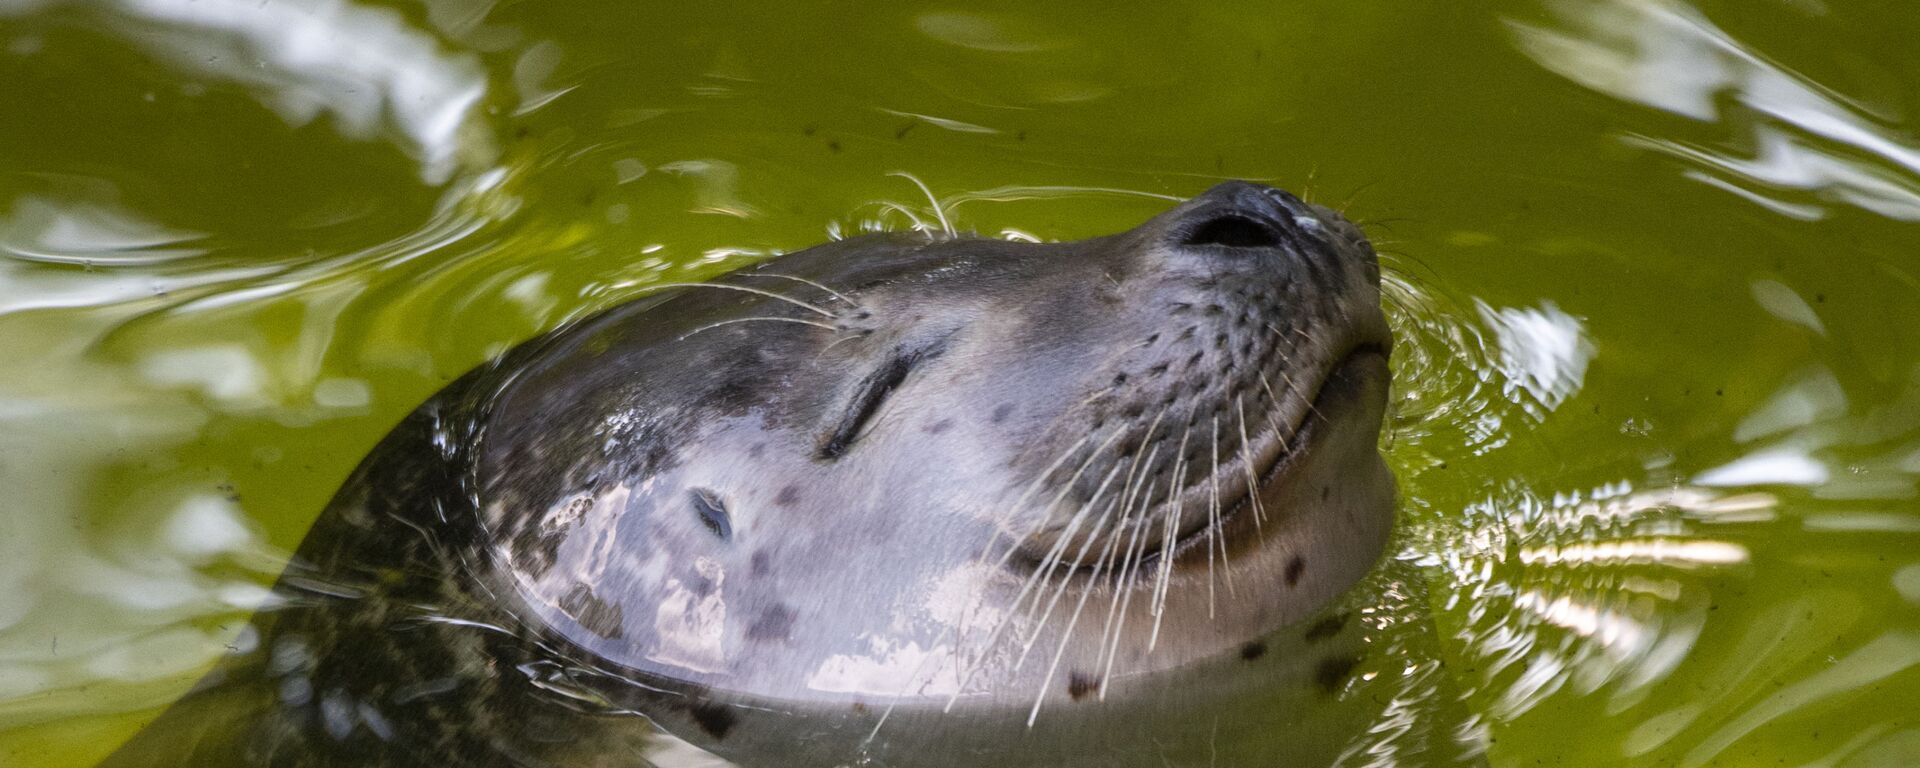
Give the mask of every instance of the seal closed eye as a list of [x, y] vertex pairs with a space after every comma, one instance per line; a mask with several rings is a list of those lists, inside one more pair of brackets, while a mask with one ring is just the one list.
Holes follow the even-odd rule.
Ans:
[[940, 354], [944, 347], [938, 342], [895, 351], [882, 366], [862, 383], [857, 394], [833, 430], [823, 442], [819, 451], [820, 459], [837, 459], [858, 437], [861, 431], [874, 416], [888, 397], [898, 388], [917, 364]]
[[448, 386], [393, 430], [346, 481], [275, 588], [277, 608], [256, 617], [257, 650], [235, 655], [107, 762], [111, 765], [626, 765], [664, 730], [744, 766], [1126, 766], [1227, 758], [1246, 764], [1329, 765], [1389, 702], [1345, 693], [1370, 646], [1344, 601], [1376, 564], [1393, 520], [1393, 482], [1377, 450], [1392, 341], [1379, 305], [1379, 269], [1371, 245], [1345, 218], [1270, 187], [1231, 181], [1118, 235], [1060, 244], [890, 234], [840, 241], [782, 256], [706, 284], [665, 289], [539, 337]]

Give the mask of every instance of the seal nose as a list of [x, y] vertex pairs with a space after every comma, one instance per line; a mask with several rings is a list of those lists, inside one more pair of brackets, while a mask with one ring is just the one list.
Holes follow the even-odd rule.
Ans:
[[1312, 217], [1313, 213], [1307, 204], [1287, 192], [1268, 186], [1241, 181], [1219, 184], [1194, 199], [1195, 207], [1190, 225], [1184, 229], [1179, 241], [1186, 246], [1222, 246], [1230, 248], [1272, 248], [1295, 239], [1301, 217]]

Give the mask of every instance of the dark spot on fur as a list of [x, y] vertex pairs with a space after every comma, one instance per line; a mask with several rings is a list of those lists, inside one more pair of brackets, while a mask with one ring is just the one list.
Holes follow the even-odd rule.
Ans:
[[1348, 614], [1342, 613], [1325, 618], [1311, 626], [1304, 635], [1304, 639], [1311, 643], [1320, 642], [1338, 635], [1344, 628], [1349, 618]]
[[946, 431], [952, 427], [953, 423], [953, 419], [943, 419], [934, 423], [927, 425], [923, 430], [930, 434], [940, 434]]
[[775, 497], [774, 502], [777, 505], [790, 505], [796, 502], [800, 499], [800, 493], [798, 487], [793, 485], [789, 485], [782, 488]]
[[762, 457], [765, 451], [765, 443], [757, 443], [749, 448], [748, 453], [748, 457], [757, 459]]
[[734, 712], [723, 705], [705, 703], [694, 705], [690, 710], [690, 714], [702, 730], [717, 740], [722, 740], [736, 723], [737, 718]]
[[771, 573], [771, 560], [769, 555], [764, 551], [757, 551], [750, 557], [750, 574], [756, 577], [763, 577]]
[[757, 619], [747, 629], [747, 637], [751, 640], [762, 642], [778, 642], [788, 640], [796, 617], [792, 609], [783, 604], [777, 604], [765, 609]]
[[1011, 403], [1003, 403], [995, 407], [990, 419], [994, 423], [1002, 423], [1012, 412], [1015, 406]]
[[1314, 674], [1315, 682], [1329, 695], [1337, 693], [1358, 663], [1358, 659], [1351, 656], [1336, 656], [1323, 659], [1317, 666]]
[[1248, 642], [1241, 647], [1240, 652], [1240, 656], [1243, 660], [1252, 661], [1264, 656], [1267, 650], [1265, 644], [1260, 642]]
[[685, 574], [685, 581], [697, 597], [706, 597], [713, 592], [715, 585], [712, 580], [696, 572], [690, 572]]
[[1296, 555], [1289, 559], [1285, 567], [1284, 577], [1286, 582], [1289, 587], [1295, 586], [1304, 573], [1305, 565], [1304, 561], [1300, 556]]
[[598, 598], [586, 584], [577, 584], [560, 599], [560, 608], [583, 627], [603, 638], [613, 640], [621, 639], [623, 635], [623, 615], [621, 607], [617, 604], [608, 603]]
[[1078, 701], [1099, 690], [1101, 684], [1094, 676], [1083, 672], [1075, 671], [1069, 673], [1068, 682], [1068, 692], [1073, 700]]

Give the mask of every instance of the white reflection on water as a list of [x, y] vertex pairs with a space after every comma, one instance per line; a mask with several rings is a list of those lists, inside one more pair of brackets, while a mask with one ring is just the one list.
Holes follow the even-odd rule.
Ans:
[[1399, 340], [1394, 351], [1396, 384], [1389, 441], [1416, 445], [1437, 438], [1442, 451], [1452, 453], [1460, 448], [1447, 445], [1457, 431], [1472, 455], [1482, 455], [1504, 447], [1529, 426], [1537, 424], [1580, 391], [1595, 349], [1583, 322], [1546, 300], [1535, 307], [1496, 307], [1476, 298], [1469, 309], [1401, 274], [1400, 265], [1388, 259], [1382, 282], [1383, 303]]
[[1054, 50], [1070, 46], [1070, 40], [1049, 33], [1027, 19], [974, 12], [946, 11], [923, 12], [915, 19], [915, 26], [924, 34], [936, 40], [959, 47], [994, 53], [1031, 53]]
[[[0, 20], [50, 6], [86, 16], [88, 27], [116, 35], [172, 66], [175, 81], [235, 83], [294, 127], [321, 119], [352, 140], [384, 142], [415, 161], [420, 178], [447, 187], [430, 218], [395, 240], [335, 254], [229, 253], [211, 250], [214, 233], [187, 231], [124, 205], [121, 190], [103, 180], [51, 175], [32, 176], [34, 191], [0, 202], [0, 349], [12, 359], [54, 360], [59, 364], [0, 366], [0, 484], [17, 514], [0, 515], [0, 720], [12, 728], [93, 713], [148, 707], [173, 699], [209, 660], [249, 639], [233, 637], [286, 562], [251, 524], [231, 487], [212, 493], [199, 475], [157, 468], [164, 477], [119, 498], [101, 489], [123, 460], [204, 437], [209, 422], [234, 411], [295, 424], [368, 409], [374, 393], [363, 379], [320, 375], [341, 312], [367, 289], [369, 271], [445, 250], [510, 212], [511, 196], [492, 196], [506, 172], [490, 169], [492, 146], [471, 114], [488, 87], [476, 57], [450, 51], [396, 12], [336, 1], [258, 3], [235, 0], [123, 0], [93, 4], [0, 2]], [[234, 334], [215, 313], [223, 307], [259, 306], [271, 301], [297, 308], [304, 322], [297, 342]], [[279, 461], [279, 448], [264, 446], [253, 454], [261, 465]], [[382, 347], [419, 353], [417, 338]], [[131, 339], [116, 357], [115, 339]]]
[[[1493, 332], [1499, 353], [1498, 360], [1508, 396], [1537, 416], [1557, 407], [1579, 390], [1594, 351], [1579, 320], [1565, 313], [1550, 301], [1537, 308], [1494, 308], [1483, 302], [1476, 303], [1484, 323]], [[1521, 392], [1531, 401], [1522, 403]]]
[[[348, 136], [370, 140], [397, 134], [405, 150], [419, 162], [421, 177], [432, 185], [446, 182], [461, 165], [482, 165], [493, 152], [482, 133], [470, 124], [468, 115], [487, 91], [486, 75], [475, 55], [446, 51], [434, 37], [409, 25], [399, 12], [337, 0], [262, 3], [255, 0], [114, 0], [87, 6], [100, 14], [106, 26], [185, 71], [242, 85], [289, 124], [299, 127], [325, 114]], [[40, 9], [43, 3], [0, 2], [0, 17]]]
[[[1899, 388], [1892, 394], [1877, 390], [1858, 398], [1850, 396], [1838, 377], [1824, 365], [1813, 365], [1788, 375], [1774, 393], [1740, 420], [1731, 437], [1740, 445], [1741, 454], [1717, 459], [1716, 463], [1692, 476], [1692, 482], [1702, 486], [1733, 487], [1760, 485], [1805, 486], [1812, 498], [1824, 500], [1885, 500], [1913, 498], [1920, 493], [1915, 481], [1920, 472], [1913, 445], [1920, 428], [1920, 366], [1909, 366], [1906, 380], [1893, 382]], [[1843, 530], [1842, 520], [1874, 520], [1878, 516], [1810, 511], [1808, 526]], [[1904, 531], [1912, 525], [1908, 522], [1879, 528]]]
[[1783, 215], [1809, 219], [1825, 215], [1824, 208], [1806, 201], [1777, 200], [1768, 190], [1809, 192], [1823, 200], [1851, 205], [1891, 218], [1920, 221], [1920, 148], [1879, 128], [1868, 108], [1779, 64], [1727, 34], [1694, 8], [1671, 0], [1612, 0], [1595, 3], [1558, 2], [1551, 5], [1564, 22], [1564, 30], [1513, 20], [1508, 24], [1520, 49], [1542, 65], [1590, 89], [1675, 114], [1749, 133], [1731, 143], [1752, 148], [1750, 157], [1737, 156], [1720, 147], [1701, 146], [1663, 137], [1630, 134], [1628, 141], [1693, 163], [1686, 176], [1737, 193]]
[[1560, 493], [1547, 500], [1521, 488], [1498, 493], [1464, 511], [1465, 529], [1446, 524], [1422, 532], [1431, 537], [1406, 555], [1446, 573], [1451, 587], [1442, 610], [1459, 617], [1458, 637], [1492, 700], [1488, 713], [1498, 720], [1517, 717], [1564, 688], [1585, 695], [1608, 689], [1615, 700], [1637, 700], [1685, 659], [1706, 622], [1706, 574], [1746, 564], [1751, 555], [1741, 544], [1700, 535], [1701, 525], [1770, 517], [1775, 500], [1763, 494], [1721, 495], [1703, 488], [1685, 487], [1637, 491], [1623, 481], [1584, 492]]
[[1750, 287], [1753, 298], [1768, 312], [1781, 320], [1796, 324], [1822, 335], [1826, 334], [1825, 326], [1811, 305], [1791, 287], [1774, 280], [1760, 279], [1753, 282]]
[[1813, 486], [1825, 483], [1830, 479], [1830, 472], [1825, 464], [1796, 446], [1781, 446], [1757, 451], [1730, 462], [1705, 471], [1694, 478], [1695, 483], [1705, 486], [1746, 486], [1772, 484]]
[[[153, 269], [204, 253], [192, 244], [203, 235], [171, 228], [118, 205], [105, 202], [69, 201], [27, 194], [13, 200], [10, 212], [0, 212], [0, 314], [37, 309], [83, 307], [161, 297], [177, 290], [264, 275], [272, 270], [263, 266], [217, 268], [162, 276]], [[99, 190], [100, 184], [68, 179], [86, 197], [111, 199], [111, 191]]]
[[1764, 403], [1746, 416], [1734, 431], [1734, 440], [1744, 443], [1844, 415], [1847, 407], [1847, 398], [1837, 379], [1826, 368], [1814, 368], [1803, 373], [1785, 385]]
[[[26, 523], [16, 515], [0, 548], [0, 630], [0, 719], [21, 725], [101, 708], [149, 706], [177, 695], [180, 683], [237, 641], [230, 629], [268, 599], [264, 584], [285, 561], [285, 554], [271, 549], [234, 501], [215, 493], [166, 491], [131, 510], [134, 522], [116, 528], [105, 545], [87, 541], [77, 526]], [[35, 440], [29, 452], [0, 435], [0, 451], [14, 460], [8, 476], [38, 480], [8, 485], [12, 500], [36, 509], [76, 508], [86, 485], [61, 481], [60, 469], [116, 440], [145, 439], [197, 428], [197, 422], [159, 418], [138, 422], [108, 411], [63, 411], [56, 416], [68, 430], [30, 429]], [[115, 686], [105, 693], [89, 689], [109, 679]], [[16, 428], [32, 420], [9, 419]]]
[[740, 171], [738, 165], [728, 161], [715, 159], [692, 159], [669, 162], [657, 166], [657, 170], [670, 175], [692, 179], [696, 187], [694, 212], [748, 218], [760, 215], [760, 210], [742, 199], [740, 191]]

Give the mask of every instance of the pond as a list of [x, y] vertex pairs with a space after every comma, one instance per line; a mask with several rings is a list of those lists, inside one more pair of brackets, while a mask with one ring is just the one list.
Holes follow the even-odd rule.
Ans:
[[[1445, 698], [1465, 714], [1450, 724], [1498, 766], [1920, 765], [1920, 129], [1920, 12], [1862, 0], [1158, 3], [1117, 11], [1111, 3], [699, 3], [275, 0], [0, 0], [0, 530], [0, 765], [91, 766], [191, 686], [230, 645], [340, 481], [392, 425], [445, 383], [520, 341], [667, 283], [697, 280], [839, 236], [941, 225], [1019, 240], [1067, 240], [1121, 231], [1224, 178], [1254, 179], [1296, 191], [1359, 221], [1384, 255], [1387, 312], [1398, 339], [1385, 454], [1400, 483], [1402, 530], [1388, 555], [1409, 577], [1429, 643], [1361, 673], [1401, 680], [1406, 702]], [[1417, 744], [1440, 730], [1413, 707], [1385, 714], [1347, 764], [1423, 764]], [[708, 763], [678, 746], [651, 758], [666, 768]]]

